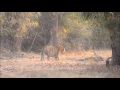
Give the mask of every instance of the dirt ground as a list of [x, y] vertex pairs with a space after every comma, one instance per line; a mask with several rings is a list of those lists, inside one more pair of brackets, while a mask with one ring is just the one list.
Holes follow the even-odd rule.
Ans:
[[[118, 66], [113, 67], [109, 68], [106, 68], [105, 63], [105, 59], [111, 56], [111, 51], [109, 50], [98, 50], [100, 51], [96, 51], [96, 53], [98, 56], [96, 57], [92, 51], [88, 51], [86, 53], [85, 51], [77, 53], [65, 53], [65, 54], [60, 56], [60, 60], [58, 61], [53, 58], [52, 58], [49, 60], [45, 60], [41, 61], [40, 59], [40, 55], [39, 54], [31, 53], [24, 53], [24, 52], [17, 54], [19, 53], [10, 53], [0, 54], [0, 78], [120, 78], [120, 67]], [[102, 59], [98, 57], [102, 57], [104, 59]]]

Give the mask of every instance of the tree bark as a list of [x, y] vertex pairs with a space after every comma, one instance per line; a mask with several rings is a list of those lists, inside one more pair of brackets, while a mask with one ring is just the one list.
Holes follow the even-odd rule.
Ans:
[[18, 28], [17, 32], [19, 33], [16, 33], [16, 39], [15, 37], [16, 43], [15, 44], [16, 50], [17, 52], [21, 52], [21, 48], [23, 39], [23, 33], [21, 29], [20, 27], [20, 29]]
[[50, 35], [50, 38], [49, 45], [58, 45], [57, 31], [58, 29], [58, 14], [56, 12], [55, 16], [53, 13], [51, 23]]
[[111, 43], [112, 53], [112, 60], [110, 64], [112, 66], [116, 65], [120, 65], [120, 31], [118, 34], [118, 32], [114, 30], [113, 32], [112, 30], [111, 37], [112, 45]]
[[113, 13], [112, 13], [109, 19], [111, 24], [110, 25], [110, 29], [111, 27], [110, 32], [110, 36], [111, 40], [112, 44], [111, 42], [112, 54], [112, 60], [110, 62], [110, 66], [119, 65], [120, 65], [120, 21], [119, 23], [120, 17], [120, 13], [115, 12]]
[[21, 48], [23, 39], [22, 37], [17, 37], [15, 46], [16, 48], [16, 50], [17, 52], [21, 52]]

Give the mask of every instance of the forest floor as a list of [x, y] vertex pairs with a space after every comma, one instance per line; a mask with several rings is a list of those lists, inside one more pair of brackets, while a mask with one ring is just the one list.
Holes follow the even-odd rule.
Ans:
[[[1, 53], [0, 56], [0, 78], [120, 78], [120, 68], [119, 66], [115, 66], [110, 68], [106, 68], [105, 61], [107, 58], [111, 56], [111, 51], [109, 50], [98, 50], [100, 51], [95, 51], [96, 55], [92, 52], [94, 51], [85, 51], [74, 53], [66, 53], [62, 55], [60, 55], [60, 60], [58, 61], [53, 58], [52, 58], [49, 60], [45, 60], [41, 61], [40, 58], [40, 54], [32, 53], [28, 53], [22, 52], [18, 54], [19, 53]], [[102, 57], [103, 59], [99, 58]]]

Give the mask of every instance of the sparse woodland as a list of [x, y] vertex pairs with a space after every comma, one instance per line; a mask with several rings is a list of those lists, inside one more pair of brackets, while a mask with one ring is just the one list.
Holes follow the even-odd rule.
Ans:
[[[21, 12], [1, 12], [0, 15], [1, 27], [0, 31], [1, 51], [8, 50], [12, 51], [10, 52], [17, 51], [26, 51], [24, 52], [31, 50], [29, 51], [39, 52], [39, 48], [40, 50], [43, 46], [48, 44], [51, 43], [51, 44], [55, 43], [63, 45], [67, 50], [68, 51], [74, 50], [75, 51], [83, 50], [96, 49], [110, 49], [111, 47], [111, 43], [109, 31], [109, 27], [108, 29], [107, 26], [108, 23], [105, 18], [106, 13], [96, 13], [68, 12]], [[52, 35], [50, 32], [50, 31], [53, 33]], [[110, 26], [114, 24], [109, 25]], [[51, 40], [54, 39], [56, 40]]]
[[[92, 51], [92, 52], [98, 59], [98, 55], [99, 56], [103, 58], [101, 59], [105, 61], [108, 57], [112, 57], [112, 59], [111, 66], [120, 65], [120, 12], [0, 12], [0, 60], [1, 62], [6, 60], [6, 61], [13, 62], [12, 58], [16, 57], [19, 59], [20, 57], [22, 63], [22, 57], [24, 55], [19, 53], [25, 53], [26, 58], [28, 53], [30, 57], [29, 59], [35, 58], [36, 53], [37, 54], [37, 58], [40, 63], [40, 59], [39, 61], [41, 49], [46, 45], [61, 45], [65, 47], [66, 51], [66, 52], [65, 56], [61, 56], [63, 60], [62, 61], [67, 60], [71, 60], [69, 54], [73, 55], [77, 55], [80, 57], [76, 59], [79, 60], [87, 60], [83, 57], [88, 54], [84, 54], [81, 52], [87, 52]], [[97, 54], [95, 53], [98, 52], [101, 51], [103, 55]], [[45, 63], [50, 64], [50, 61], [45, 61]], [[16, 54], [17, 52], [17, 56], [13, 56]], [[105, 53], [107, 56], [104, 57]], [[108, 54], [109, 52], [106, 51], [110, 51], [109, 55]], [[11, 58], [6, 58], [10, 56]], [[3, 63], [3, 67], [4, 65], [6, 63]], [[35, 62], [34, 65], [36, 65]], [[67, 63], [66, 61], [64, 62]], [[68, 62], [69, 63], [72, 61]]]

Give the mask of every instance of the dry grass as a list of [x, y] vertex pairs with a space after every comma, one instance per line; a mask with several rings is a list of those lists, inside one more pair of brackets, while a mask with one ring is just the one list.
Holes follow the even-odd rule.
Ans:
[[[18, 54], [14, 53], [6, 54], [1, 54], [0, 65], [0, 77], [3, 78], [119, 78], [120, 76], [120, 67], [118, 66], [111, 68], [106, 68], [105, 65], [105, 60], [106, 58], [111, 56], [111, 51], [109, 50], [100, 50], [94, 52], [99, 56], [97, 58], [92, 51], [86, 51], [88, 52], [82, 51], [84, 52], [70, 53], [66, 53], [60, 57], [60, 61], [57, 61], [52, 58], [48, 61], [48, 60], [41, 61], [40, 59], [40, 55], [39, 54], [31, 53], [23, 53], [23, 52]], [[99, 57], [103, 57], [103, 60], [101, 60]], [[11, 57], [8, 57], [9, 55]], [[6, 56], [7, 54], [8, 56]]]

